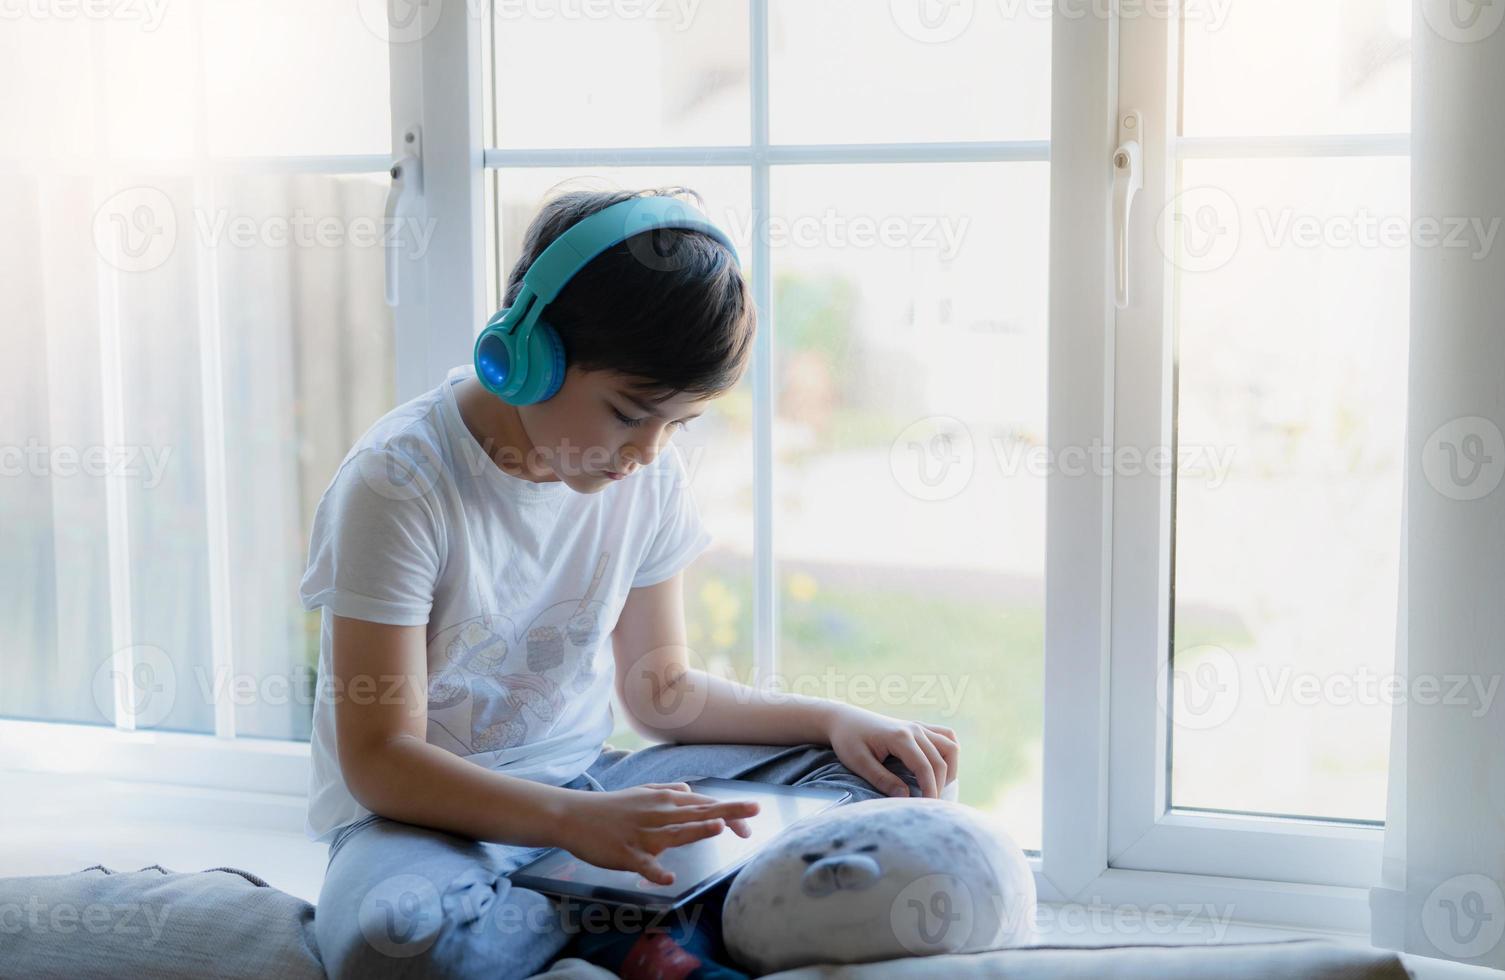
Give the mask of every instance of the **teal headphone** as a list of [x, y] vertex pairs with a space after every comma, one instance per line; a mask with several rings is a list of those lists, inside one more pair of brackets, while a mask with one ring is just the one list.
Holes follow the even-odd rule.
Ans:
[[549, 399], [561, 388], [566, 372], [565, 352], [557, 331], [539, 315], [576, 273], [600, 253], [634, 235], [659, 228], [677, 228], [705, 232], [727, 247], [740, 269], [740, 260], [730, 239], [697, 209], [676, 198], [654, 195], [620, 202], [578, 221], [549, 245], [528, 268], [514, 303], [493, 315], [475, 342], [473, 357], [477, 378], [486, 389], [512, 405], [525, 405]]

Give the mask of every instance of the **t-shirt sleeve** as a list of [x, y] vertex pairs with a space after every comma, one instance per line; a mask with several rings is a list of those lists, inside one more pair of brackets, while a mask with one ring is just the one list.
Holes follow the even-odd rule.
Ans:
[[633, 588], [655, 585], [667, 580], [686, 567], [713, 542], [714, 538], [704, 526], [690, 488], [688, 473], [676, 448], [672, 446], [667, 451], [666, 467], [658, 478], [663, 481], [661, 500], [660, 523], [632, 582]]
[[317, 506], [311, 533], [308, 565], [300, 586], [300, 598], [306, 610], [324, 606], [339, 616], [392, 625], [418, 625], [427, 624], [443, 559], [444, 540], [434, 467], [391, 446], [363, 450], [343, 464]]

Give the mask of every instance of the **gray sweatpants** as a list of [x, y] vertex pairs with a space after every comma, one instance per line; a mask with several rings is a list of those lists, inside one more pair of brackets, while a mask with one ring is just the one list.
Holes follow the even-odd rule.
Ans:
[[[528, 977], [545, 969], [583, 929], [669, 927], [691, 910], [680, 909], [655, 923], [650, 913], [563, 900], [512, 885], [507, 875], [547, 850], [479, 841], [374, 815], [350, 825], [333, 841], [315, 916], [317, 940], [327, 973], [335, 980], [346, 977]], [[604, 792], [652, 782], [686, 781], [700, 777], [736, 778], [774, 784], [835, 786], [852, 791], [852, 802], [885, 795], [843, 766], [830, 748], [822, 745], [660, 744], [629, 752], [606, 746], [587, 771], [565, 786]], [[884, 765], [910, 785], [912, 795], [922, 795], [917, 780], [902, 762], [890, 755]], [[592, 918], [588, 911], [609, 912], [609, 919]]]

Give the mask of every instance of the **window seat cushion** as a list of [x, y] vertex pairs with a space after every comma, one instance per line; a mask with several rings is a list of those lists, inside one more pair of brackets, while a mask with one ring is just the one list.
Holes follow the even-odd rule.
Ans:
[[314, 939], [314, 907], [247, 872], [225, 867], [181, 874], [156, 865], [125, 873], [97, 865], [70, 874], [0, 878], [0, 954], [6, 975], [84, 979], [129, 976], [161, 978], [278, 978], [284, 980], [319, 980], [325, 976]]

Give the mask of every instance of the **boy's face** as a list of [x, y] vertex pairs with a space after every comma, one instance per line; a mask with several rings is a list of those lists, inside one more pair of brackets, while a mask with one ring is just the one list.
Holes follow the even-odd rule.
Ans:
[[570, 365], [560, 390], [546, 401], [518, 407], [519, 418], [540, 459], [575, 492], [596, 493], [615, 482], [614, 473], [625, 480], [654, 461], [680, 427], [701, 414], [714, 398], [679, 394], [654, 406], [633, 393], [625, 384], [629, 377], [610, 371], [581, 371]]

